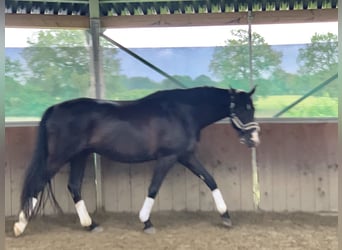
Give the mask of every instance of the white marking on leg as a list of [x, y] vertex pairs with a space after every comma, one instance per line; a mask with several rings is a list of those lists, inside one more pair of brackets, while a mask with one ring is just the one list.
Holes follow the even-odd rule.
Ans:
[[227, 207], [224, 201], [221, 193], [219, 189], [216, 189], [212, 191], [212, 193], [216, 206], [216, 207], [218, 211], [221, 215], [225, 213], [227, 211]]
[[154, 203], [154, 199], [149, 197], [146, 197], [142, 208], [141, 209], [139, 213], [139, 217], [140, 221], [144, 223], [145, 222], [149, 219], [152, 208]]
[[82, 199], [75, 204], [76, 210], [80, 220], [80, 224], [84, 227], [87, 227], [91, 225], [92, 224], [92, 220], [91, 217], [90, 217], [84, 202]]
[[23, 211], [22, 210], [19, 214], [19, 221], [15, 223], [13, 228], [14, 232], [14, 235], [17, 237], [21, 235], [24, 231], [28, 223], [28, 222], [25, 215]]
[[[21, 235], [27, 227], [28, 221], [23, 211], [20, 211], [19, 216], [19, 221], [14, 224], [14, 228], [13, 228], [15, 236], [17, 237]], [[31, 205], [32, 203], [32, 207], [29, 210], [29, 215], [31, 215], [37, 203], [37, 199], [36, 198], [32, 198]]]
[[253, 131], [251, 134], [251, 140], [256, 144], [254, 145], [258, 145], [260, 143], [259, 134], [257, 131]]

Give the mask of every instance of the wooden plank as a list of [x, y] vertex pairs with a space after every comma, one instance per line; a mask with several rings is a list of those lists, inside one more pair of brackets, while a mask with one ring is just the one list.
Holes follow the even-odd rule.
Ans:
[[8, 153], [10, 158], [11, 180], [12, 206], [12, 213], [17, 214], [20, 208], [20, 199], [25, 172], [31, 159], [34, 148], [36, 135], [36, 127], [23, 127], [21, 128], [7, 128], [5, 133], [9, 133], [11, 140], [7, 146]]
[[327, 146], [330, 142], [327, 137], [327, 126], [320, 124], [311, 128], [311, 135], [310, 133], [312, 143], [311, 144], [312, 156], [315, 160], [315, 166], [316, 196], [316, 212], [322, 212], [329, 211], [330, 205], [329, 182], [327, 163], [327, 154], [328, 156]]
[[176, 164], [176, 165], [171, 173], [171, 178], [173, 182], [172, 184], [173, 198], [173, 204], [172, 209], [175, 211], [184, 211], [186, 208], [186, 191], [185, 193], [186, 187], [186, 180], [185, 167], [179, 164]]
[[11, 180], [10, 182], [11, 176], [11, 172], [7, 160], [5, 163], [5, 216], [11, 216], [16, 214], [17, 213], [12, 213], [12, 201], [11, 184]]
[[75, 212], [74, 203], [70, 194], [67, 187], [68, 186], [69, 172], [69, 166], [64, 166], [61, 170], [54, 178], [54, 191], [56, 199], [59, 203], [64, 213], [73, 213]]
[[[315, 165], [317, 164], [315, 155], [315, 151], [312, 151], [313, 145], [317, 150], [317, 145], [312, 141], [313, 127], [305, 125], [302, 129], [301, 133], [297, 135], [296, 142], [302, 147], [297, 150], [301, 153], [297, 155], [298, 159], [298, 165], [300, 176], [301, 210], [304, 211], [313, 212], [316, 210], [315, 193], [316, 184], [315, 183]], [[300, 126], [298, 125], [294, 125], [295, 127]]]
[[[9, 216], [16, 215], [18, 211], [12, 212], [12, 196], [11, 177], [11, 167], [13, 167], [13, 165], [11, 166], [10, 150], [5, 150], [5, 216]], [[5, 138], [6, 148], [9, 147], [11, 139], [11, 134], [8, 129], [6, 129]]]
[[[240, 150], [245, 151], [241, 146], [236, 139], [236, 135], [234, 134], [232, 129], [229, 124], [221, 125], [212, 125], [216, 127], [211, 129], [215, 132], [212, 137], [214, 141], [210, 142], [213, 146], [212, 164], [214, 172], [214, 177], [226, 203], [228, 208], [230, 211], [241, 210], [241, 180], [240, 176], [243, 163], [240, 158], [240, 154], [236, 152]], [[250, 157], [247, 156], [249, 152], [247, 151], [247, 155], [243, 157]]]
[[130, 212], [132, 211], [131, 192], [131, 182], [130, 184], [131, 176], [130, 165], [116, 162], [114, 162], [116, 170], [116, 177], [115, 179], [117, 183], [117, 187], [116, 185], [117, 190], [118, 198], [117, 196], [118, 207], [118, 211], [121, 212]]
[[[272, 170], [271, 174], [272, 178], [272, 191], [268, 195], [272, 201], [272, 211], [282, 211], [286, 210], [286, 185], [287, 181], [286, 168], [286, 164], [284, 164], [284, 154], [285, 150], [283, 146], [284, 138], [283, 133], [283, 129], [282, 125], [278, 124], [274, 124], [270, 125], [262, 124], [262, 132], [261, 143], [257, 149], [258, 167], [263, 169], [262, 165], [266, 165], [266, 169], [267, 168]], [[268, 186], [264, 187], [263, 177], [261, 175], [262, 171], [259, 175], [259, 179], [260, 187], [261, 192], [265, 193], [265, 190], [269, 190], [271, 188]], [[263, 204], [263, 200], [261, 200], [261, 207], [267, 208]], [[266, 185], [270, 185], [269, 181]], [[274, 145], [280, 145], [276, 147]], [[270, 201], [267, 203], [270, 205]]]
[[306, 144], [306, 140], [298, 140], [302, 135], [305, 128], [302, 123], [296, 126], [292, 126], [281, 131], [288, 135], [286, 142], [282, 143], [281, 147], [285, 148], [286, 152], [285, 157], [286, 155], [286, 166], [281, 165], [286, 168], [287, 181], [286, 186], [286, 203], [287, 201], [286, 210], [289, 211], [298, 211], [301, 209], [301, 205], [300, 178], [300, 161], [302, 156], [305, 155], [305, 150], [308, 146]]
[[[145, 198], [148, 194], [148, 189], [150, 185], [153, 174], [154, 169], [156, 164], [156, 161], [152, 161], [147, 163], [146, 164], [145, 181]], [[160, 201], [160, 194], [158, 194], [155, 200], [152, 211], [160, 211], [159, 205]], [[142, 206], [144, 204], [141, 204], [141, 208]]]
[[[214, 154], [212, 146], [212, 130], [207, 128], [202, 131], [201, 136], [201, 141], [199, 145], [196, 153], [199, 160], [204, 166], [209, 173], [213, 176], [214, 176], [213, 170], [213, 166], [212, 162], [214, 158]], [[201, 181], [199, 186], [200, 210], [201, 211], [214, 211], [215, 209], [214, 201], [213, 200], [211, 191], [206, 184], [202, 181]]]
[[329, 196], [330, 204], [329, 211], [336, 212], [338, 211], [338, 167], [337, 163], [332, 163], [327, 166], [328, 170], [329, 186]]
[[326, 139], [325, 144], [324, 144], [327, 150], [327, 161], [326, 166], [328, 171], [329, 185], [329, 194], [330, 206], [329, 211], [333, 211], [334, 212], [338, 211], [338, 161], [337, 157], [338, 153], [337, 149], [338, 147], [338, 137], [336, 136], [338, 133], [338, 129], [337, 124], [326, 124]]
[[118, 180], [117, 171], [118, 166], [113, 162], [107, 158], [103, 157], [101, 159], [101, 165], [103, 173], [103, 185], [104, 207], [105, 211], [110, 212], [117, 212], [118, 210], [118, 185], [117, 178]]
[[186, 185], [185, 189], [186, 197], [186, 210], [189, 211], [199, 211], [200, 209], [200, 185], [202, 185], [202, 181], [189, 170], [186, 169], [185, 171]]
[[300, 167], [299, 165], [300, 171], [300, 180], [301, 206], [300, 210], [303, 211], [309, 212], [313, 212], [316, 210], [315, 207], [315, 173], [314, 160], [306, 161], [301, 160]]
[[237, 150], [235, 156], [233, 157], [239, 157], [237, 161], [238, 167], [240, 170], [240, 182], [241, 206], [241, 210], [244, 211], [253, 211], [254, 209], [253, 194], [252, 168], [251, 163], [251, 151], [244, 145], [240, 145], [236, 147], [240, 147], [242, 152], [239, 151], [241, 150]]
[[142, 163], [138, 164], [132, 164], [131, 167], [131, 192], [132, 208], [132, 212], [139, 212], [142, 206], [145, 199], [147, 193], [147, 189], [145, 181], [145, 176], [147, 167], [148, 167], [146, 163]]
[[159, 199], [159, 211], [167, 211], [172, 210], [173, 204], [173, 182], [172, 177], [174, 169], [175, 168], [171, 168], [171, 169], [165, 178], [163, 182], [159, 191], [158, 197]]
[[87, 209], [90, 213], [96, 211], [96, 196], [95, 177], [94, 160], [93, 155], [91, 155], [87, 163], [86, 167], [83, 181], [82, 186], [82, 197], [86, 205]]
[[72, 15], [67, 16], [65, 15], [55, 15], [23, 14], [5, 14], [5, 26], [9, 28], [68, 28], [89, 29], [89, 17], [84, 16]]
[[273, 211], [273, 162], [270, 156], [273, 155], [267, 151], [271, 148], [271, 139], [270, 134], [273, 128], [268, 124], [261, 124], [262, 133], [261, 144], [256, 150], [258, 170], [258, 176], [260, 191], [260, 200], [259, 209], [266, 211]]

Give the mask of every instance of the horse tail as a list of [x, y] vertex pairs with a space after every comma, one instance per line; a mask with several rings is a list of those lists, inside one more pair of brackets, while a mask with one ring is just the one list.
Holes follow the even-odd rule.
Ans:
[[[49, 199], [54, 207], [61, 211], [61, 209], [55, 197], [52, 189], [51, 180], [52, 177], [49, 174], [47, 170], [48, 146], [48, 138], [47, 133], [46, 124], [53, 110], [53, 106], [45, 111], [39, 124], [37, 135], [36, 144], [32, 159], [26, 171], [22, 189], [21, 198], [21, 206], [22, 210], [27, 218], [31, 218], [41, 211], [44, 207], [47, 199]], [[36, 198], [37, 202], [35, 206], [32, 198]], [[47, 196], [45, 194], [47, 190]]]

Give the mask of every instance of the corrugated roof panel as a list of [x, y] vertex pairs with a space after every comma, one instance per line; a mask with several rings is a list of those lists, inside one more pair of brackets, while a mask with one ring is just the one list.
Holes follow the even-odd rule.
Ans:
[[[249, 10], [256, 11], [268, 11], [308, 9], [318, 9], [337, 8], [337, 0], [271, 0], [258, 0], [254, 1], [250, 0], [200, 0], [196, 1], [192, 0], [182, 0], [184, 1], [173, 0], [163, 1], [165, 0], [144, 1], [130, 0], [132, 1], [112, 0], [99, 0], [101, 16], [122, 15], [144, 15], [167, 14], [209, 13], [234, 12], [245, 12]], [[89, 16], [89, 4], [88, 0], [47, 0], [43, 1], [35, 0], [5, 0], [5, 13], [41, 14], [68, 15], [75, 14]]]

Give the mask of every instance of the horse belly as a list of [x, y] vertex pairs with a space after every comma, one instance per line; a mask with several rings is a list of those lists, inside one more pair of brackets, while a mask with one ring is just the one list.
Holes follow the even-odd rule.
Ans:
[[157, 147], [156, 137], [155, 133], [148, 133], [142, 129], [139, 130], [133, 127], [129, 123], [121, 126], [117, 125], [109, 131], [103, 132], [106, 130], [98, 130], [94, 135], [91, 142], [91, 146], [95, 151], [108, 157], [114, 160], [124, 162], [141, 162], [156, 159]]
[[92, 139], [96, 151], [105, 155], [114, 160], [124, 162], [141, 162], [155, 159], [161, 156], [173, 154], [180, 154], [186, 150], [188, 150], [191, 139], [191, 136], [186, 133], [183, 126], [176, 120], [168, 120], [159, 118], [149, 119], [149, 122], [140, 123], [129, 121], [116, 121], [109, 127], [98, 127], [95, 132]]

